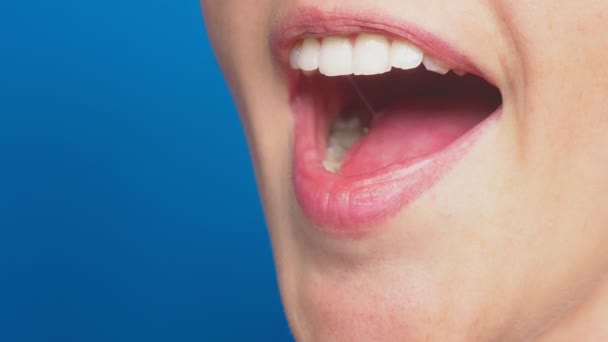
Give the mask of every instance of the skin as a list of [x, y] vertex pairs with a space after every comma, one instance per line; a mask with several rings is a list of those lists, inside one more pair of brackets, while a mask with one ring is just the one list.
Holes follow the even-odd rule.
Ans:
[[[298, 341], [538, 341], [608, 341], [608, 247], [608, 141], [608, 68], [604, 67], [608, 56], [608, 2], [597, 0], [574, 1], [566, 0], [425, 1], [405, 0], [255, 0], [201, 0], [209, 34], [237, 104], [247, 133], [272, 241], [283, 302], [293, 333]], [[315, 229], [301, 213], [294, 196], [291, 177], [293, 132], [286, 82], [278, 63], [268, 46], [271, 30], [288, 8], [298, 5], [328, 10], [338, 6], [353, 10], [387, 11], [413, 24], [418, 24], [480, 61], [485, 72], [494, 80], [504, 96], [504, 113], [495, 129], [438, 184], [395, 217], [377, 224], [376, 233], [359, 240], [332, 238]]]

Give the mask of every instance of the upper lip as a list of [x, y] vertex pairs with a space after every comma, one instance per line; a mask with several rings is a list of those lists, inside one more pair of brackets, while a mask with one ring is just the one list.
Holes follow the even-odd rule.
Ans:
[[313, 7], [301, 7], [290, 11], [271, 31], [271, 48], [283, 67], [289, 71], [289, 51], [296, 41], [309, 37], [320, 37], [332, 35], [345, 35], [363, 32], [378, 33], [391, 37], [407, 40], [452, 69], [457, 69], [481, 77], [491, 84], [496, 85], [495, 81], [481, 71], [478, 65], [478, 61], [474, 61], [471, 57], [431, 32], [420, 27], [383, 13], [360, 13], [337, 9], [330, 12], [323, 12]]

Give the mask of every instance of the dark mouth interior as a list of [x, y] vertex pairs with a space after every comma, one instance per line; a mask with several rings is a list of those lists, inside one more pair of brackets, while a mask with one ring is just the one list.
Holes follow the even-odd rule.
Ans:
[[348, 176], [375, 171], [393, 164], [424, 157], [440, 150], [459, 138], [496, 111], [502, 104], [502, 97], [498, 89], [480, 77], [473, 75], [457, 76], [453, 72], [443, 75], [427, 71], [423, 66], [412, 70], [403, 70], [395, 69], [383, 75], [328, 77], [319, 74], [302, 76], [301, 92], [312, 96], [318, 125], [318, 136], [320, 153], [325, 153], [327, 142], [333, 132], [332, 127], [335, 122], [350, 117], [357, 117], [365, 128], [365, 136], [350, 148], [339, 173]]

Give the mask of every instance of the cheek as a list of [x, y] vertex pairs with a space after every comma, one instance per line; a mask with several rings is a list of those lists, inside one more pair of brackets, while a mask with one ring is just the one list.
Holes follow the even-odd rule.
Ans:
[[268, 15], [267, 4], [270, 2], [264, 0], [255, 2], [235, 0], [201, 0], [202, 10], [207, 31], [212, 42], [220, 63], [224, 63], [226, 58], [229, 59], [240, 51], [248, 51], [252, 44], [258, 44], [266, 39], [267, 35], [266, 29], [268, 25], [265, 25], [264, 20]]
[[[604, 164], [593, 163], [593, 159], [603, 155], [600, 151], [593, 151], [599, 146], [606, 146], [605, 131], [608, 127], [608, 117], [605, 110], [607, 102], [605, 94], [608, 90], [608, 70], [604, 67], [608, 52], [608, 40], [599, 38], [604, 36], [607, 28], [608, 1], [586, 1], [584, 6], [567, 0], [516, 1], [498, 0], [493, 5], [511, 36], [512, 50], [518, 53], [505, 63], [519, 66], [510, 68], [520, 71], [513, 74], [515, 89], [512, 98], [516, 100], [518, 108], [514, 116], [517, 121], [516, 131], [521, 163], [525, 163], [527, 168], [539, 173], [541, 168], [551, 169], [550, 173], [539, 175], [537, 184], [558, 185], [564, 179], [567, 185], [578, 178], [569, 176], [579, 165], [608, 167]], [[585, 176], [590, 170], [581, 170]]]
[[241, 81], [237, 78], [251, 78], [249, 75], [252, 70], [259, 69], [260, 63], [267, 63], [271, 60], [268, 41], [269, 33], [269, 17], [272, 12], [271, 0], [248, 1], [234, 0], [201, 0], [207, 32], [219, 62], [232, 89]]

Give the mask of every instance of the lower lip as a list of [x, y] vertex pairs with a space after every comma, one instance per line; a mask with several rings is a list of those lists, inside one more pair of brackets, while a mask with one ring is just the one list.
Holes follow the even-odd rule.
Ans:
[[380, 223], [389, 219], [412, 204], [449, 173], [453, 168], [497, 121], [502, 111], [502, 107], [498, 109], [487, 118], [461, 137], [443, 149], [425, 157], [402, 164], [395, 164], [372, 173], [358, 176], [344, 176], [326, 171], [322, 164], [323, 158], [317, 139], [318, 123], [312, 108], [303, 103], [304, 99], [295, 98], [292, 107], [295, 117], [294, 182], [296, 198], [305, 215], [319, 230], [332, 235], [357, 238], [371, 232]]

